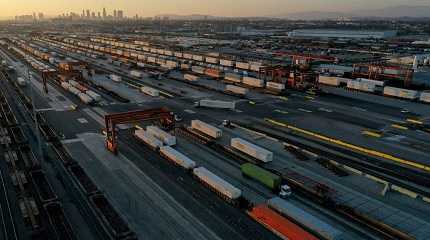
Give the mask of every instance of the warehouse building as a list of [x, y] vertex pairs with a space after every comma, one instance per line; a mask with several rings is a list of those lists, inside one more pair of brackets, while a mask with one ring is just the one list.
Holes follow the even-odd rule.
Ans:
[[302, 29], [300, 30], [294, 30], [288, 34], [290, 38], [291, 37], [319, 38], [342, 38], [361, 39], [372, 38], [379, 39], [393, 37], [397, 35], [397, 31], [365, 31], [345, 30], [341, 30], [319, 29]]

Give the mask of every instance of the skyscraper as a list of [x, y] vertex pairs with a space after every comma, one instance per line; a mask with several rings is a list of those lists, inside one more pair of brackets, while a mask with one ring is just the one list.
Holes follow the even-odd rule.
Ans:
[[90, 10], [86, 10], [86, 17], [89, 18], [90, 18]]
[[106, 19], [107, 15], [106, 10], [107, 9], [103, 8], [103, 19]]
[[98, 19], [99, 18], [101, 18], [101, 13], [99, 11], [97, 14]]
[[114, 17], [116, 20], [117, 16], [117, 10], [114, 10]]

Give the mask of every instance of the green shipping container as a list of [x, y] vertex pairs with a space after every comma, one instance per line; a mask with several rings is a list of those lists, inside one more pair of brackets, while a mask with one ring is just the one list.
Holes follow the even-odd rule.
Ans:
[[258, 181], [264, 185], [272, 190], [278, 190], [281, 183], [281, 177], [270, 172], [253, 164], [249, 163], [248, 163], [241, 165], [241, 170], [244, 175]]

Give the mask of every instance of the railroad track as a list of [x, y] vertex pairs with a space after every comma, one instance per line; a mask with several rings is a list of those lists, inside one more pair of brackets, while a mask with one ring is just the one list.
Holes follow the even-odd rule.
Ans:
[[3, 175], [3, 173], [0, 169], [0, 185], [1, 190], [0, 197], [0, 210], [1, 218], [3, 233], [3, 239], [12, 240], [18, 240], [18, 236], [11, 209], [10, 204], [8, 197], [8, 193], [7, 189]]

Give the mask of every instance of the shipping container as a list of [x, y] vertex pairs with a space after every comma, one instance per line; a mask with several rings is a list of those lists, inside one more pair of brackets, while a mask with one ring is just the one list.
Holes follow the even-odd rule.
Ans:
[[228, 92], [235, 93], [233, 94], [246, 95], [248, 93], [248, 89], [246, 88], [239, 87], [234, 85], [226, 85], [225, 91]]
[[204, 57], [200, 55], [193, 55], [192, 59], [196, 61], [203, 62], [204, 61]]
[[242, 82], [243, 84], [254, 87], [264, 87], [264, 82], [263, 80], [251, 77], [243, 77]]
[[85, 93], [89, 96], [95, 101], [98, 102], [102, 100], [102, 97], [98, 94], [91, 90], [87, 90]]
[[222, 59], [220, 59], [220, 65], [229, 67], [233, 67], [234, 66], [234, 62], [230, 60]]
[[81, 92], [81, 93], [78, 94], [78, 96], [83, 103], [88, 104], [92, 103], [93, 101], [93, 100], [90, 96], [86, 94]]
[[212, 57], [206, 57], [206, 61], [207, 63], [218, 64], [219, 63], [219, 59]]
[[339, 240], [346, 239], [343, 232], [330, 225], [322, 220], [311, 214], [297, 207], [291, 203], [285, 200], [278, 197], [268, 200], [268, 206], [275, 211], [284, 216], [292, 220], [305, 229], [320, 237], [324, 239], [331, 240]]
[[169, 146], [172, 146], [176, 144], [176, 137], [171, 135], [155, 126], [149, 126], [145, 129], [148, 133], [149, 134], [160, 140], [165, 144]]
[[420, 101], [428, 103], [430, 103], [430, 92], [428, 91], [423, 91], [422, 93], [421, 91], [420, 100]]
[[259, 72], [260, 70], [260, 68], [264, 67], [260, 64], [251, 64], [249, 69], [252, 71]]
[[199, 79], [199, 77], [194, 75], [188, 74], [184, 74], [184, 79], [190, 81], [198, 81]]
[[203, 107], [212, 108], [229, 109], [235, 109], [235, 102], [228, 101], [210, 100], [201, 100], [196, 103], [196, 107]]
[[183, 56], [184, 55], [180, 52], [174, 52], [174, 56], [178, 58], [182, 58]]
[[271, 82], [267, 82], [266, 84], [266, 88], [276, 90], [281, 91], [285, 89], [285, 84], [283, 83]]
[[270, 162], [273, 160], [273, 153], [261, 147], [240, 138], [232, 138], [231, 141], [231, 145], [233, 148], [238, 150], [248, 155], [265, 163]]
[[384, 95], [389, 96], [401, 98], [411, 100], [415, 100], [419, 97], [419, 93], [418, 91], [405, 89], [392, 87], [384, 87], [384, 92], [383, 90]]
[[192, 72], [202, 74], [206, 73], [205, 72], [205, 68], [198, 66], [192, 66]]
[[164, 157], [178, 165], [188, 170], [194, 169], [196, 167], [196, 163], [192, 160], [183, 154], [181, 153], [169, 146], [165, 146], [160, 148], [160, 154]]
[[145, 131], [146, 130], [140, 129], [142, 130], [135, 130], [134, 135], [137, 139], [143, 142], [149, 146], [153, 149], [156, 150], [162, 147], [163, 145], [162, 141], [161, 141]]
[[230, 82], [234, 82], [239, 83], [242, 81], [241, 78], [241, 76], [237, 74], [230, 73], [226, 73], [224, 79], [225, 80]]
[[130, 75], [137, 78], [141, 78], [143, 73], [139, 71], [135, 70], [131, 70], [130, 73]]
[[242, 194], [241, 190], [237, 188], [228, 182], [203, 167], [197, 167], [199, 168], [194, 168], [193, 173], [195, 176], [207, 185], [213, 190], [220, 194], [224, 197], [229, 200], [235, 200], [242, 196], [240, 195]]
[[149, 87], [146, 86], [142, 86], [140, 89], [141, 92], [148, 95], [155, 97], [158, 97], [159, 95], [159, 90]]
[[241, 168], [242, 174], [246, 177], [248, 177], [253, 179], [259, 182], [274, 192], [279, 190], [282, 181], [281, 177], [255, 165], [250, 163], [246, 163], [242, 165], [241, 164]]
[[205, 75], [215, 78], [222, 78], [223, 76], [223, 75], [222, 71], [221, 71], [217, 69], [212, 68], [208, 68], [204, 71], [205, 73]]
[[[322, 84], [334, 86], [340, 86], [341, 82], [341, 78], [337, 77], [332, 77], [328, 76], [320, 75], [318, 79], [318, 81], [321, 85]], [[346, 83], [348, 80], [347, 78]]]
[[292, 222], [286, 218], [278, 214], [265, 205], [257, 205], [250, 211], [248, 213], [252, 218], [270, 230], [281, 238], [287, 240], [319, 240], [319, 239], [299, 226]]
[[236, 65], [236, 68], [245, 70], [249, 70], [250, 66], [250, 65], [249, 63], [241, 62], [236, 62], [235, 67]]
[[115, 82], [121, 82], [122, 78], [120, 76], [113, 74], [111, 74], [110, 77], [111, 80]]
[[70, 92], [75, 95], [79, 95], [77, 94], [81, 93], [78, 89], [72, 86], [70, 86], [68, 90]]
[[199, 131], [213, 138], [220, 138], [222, 135], [222, 130], [204, 122], [199, 120], [192, 120], [191, 123], [191, 128]]
[[189, 60], [193, 59], [193, 55], [188, 53], [183, 53], [183, 58], [187, 59], [191, 59]]

